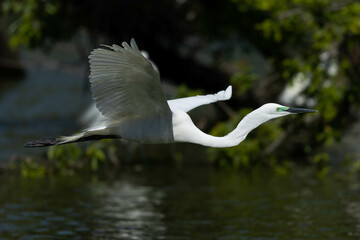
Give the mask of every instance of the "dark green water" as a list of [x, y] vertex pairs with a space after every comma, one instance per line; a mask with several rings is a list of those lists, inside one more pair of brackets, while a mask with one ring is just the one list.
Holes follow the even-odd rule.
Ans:
[[258, 240], [291, 239], [360, 239], [360, 184], [356, 177], [346, 180], [330, 175], [324, 179], [317, 179], [314, 173], [299, 169], [287, 176], [278, 176], [268, 171], [260, 170], [249, 173], [218, 171], [211, 169], [189, 169], [180, 171], [163, 168], [148, 168], [141, 171], [122, 172], [112, 177], [95, 177], [83, 176], [51, 177], [43, 179], [30, 179], [7, 175], [0, 175], [0, 239], [172, 239], [176, 240], [195, 239], [254, 239]]

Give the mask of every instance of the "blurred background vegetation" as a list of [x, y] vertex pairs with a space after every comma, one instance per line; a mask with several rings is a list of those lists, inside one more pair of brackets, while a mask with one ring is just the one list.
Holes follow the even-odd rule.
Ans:
[[[212, 111], [198, 110], [191, 114], [196, 124], [203, 130], [215, 135], [225, 135], [234, 128], [244, 115], [267, 102], [278, 102], [283, 104], [317, 109], [320, 113], [278, 119], [265, 124], [252, 132], [245, 141], [236, 147], [223, 149], [206, 148], [184, 144], [173, 146], [141, 146], [137, 148], [138, 162], [143, 162], [144, 157], [150, 161], [158, 161], [158, 156], [179, 165], [196, 158], [203, 158], [216, 166], [228, 168], [247, 168], [259, 165], [267, 165], [282, 173], [295, 162], [310, 164], [318, 168], [320, 175], [327, 172], [331, 155], [329, 151], [358, 120], [360, 97], [359, 67], [360, 61], [360, 2], [350, 0], [205, 0], [160, 0], [154, 1], [136, 0], [80, 1], [58, 0], [2, 0], [0, 7], [0, 58], [14, 58], [23, 49], [41, 49], [49, 52], [57, 42], [76, 40], [78, 53], [86, 63], [89, 51], [102, 43], [109, 44], [127, 41], [134, 36], [140, 48], [147, 51], [154, 62], [158, 65], [164, 85], [177, 86], [176, 94], [166, 94], [171, 97], [187, 96], [200, 93], [213, 93], [226, 88], [229, 84], [233, 85], [233, 96], [230, 101], [216, 104]], [[96, 171], [101, 165], [120, 166], [126, 149], [120, 141], [106, 141], [86, 145], [49, 148], [47, 155], [51, 169], [75, 169], [79, 158], [84, 160], [90, 170]], [[28, 160], [23, 163], [25, 169], [40, 169], [38, 174], [47, 174], [45, 170]], [[351, 164], [355, 169], [358, 161], [354, 156]], [[346, 151], [342, 156], [342, 161], [346, 156]]]

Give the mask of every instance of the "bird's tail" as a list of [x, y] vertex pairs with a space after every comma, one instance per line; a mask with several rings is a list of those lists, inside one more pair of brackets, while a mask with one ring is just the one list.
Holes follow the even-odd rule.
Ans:
[[24, 147], [34, 148], [35, 147], [45, 147], [49, 146], [66, 144], [71, 143], [78, 142], [95, 140], [106, 139], [117, 139], [121, 137], [117, 135], [89, 135], [83, 132], [82, 133], [76, 134], [72, 136], [61, 137], [57, 138], [43, 138], [38, 140], [32, 141], [30, 141], [24, 144]]

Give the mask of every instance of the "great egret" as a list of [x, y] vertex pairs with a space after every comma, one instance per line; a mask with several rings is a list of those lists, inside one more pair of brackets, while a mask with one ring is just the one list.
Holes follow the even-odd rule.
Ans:
[[90, 68], [90, 79], [92, 95], [97, 108], [101, 112], [102, 116], [97, 123], [77, 134], [71, 136], [48, 139], [42, 139], [26, 143], [24, 147], [39, 147], [108, 138], [121, 138], [146, 143], [161, 143], [188, 142], [213, 147], [227, 147], [236, 146], [245, 139], [249, 132], [268, 120], [288, 115], [294, 113], [307, 113], [316, 112], [316, 110], [286, 107], [275, 103], [268, 103], [246, 115], [234, 130], [225, 136], [221, 137], [212, 136], [203, 132], [195, 126], [187, 112], [202, 105], [230, 99], [232, 92], [231, 85], [225, 90], [213, 94], [183, 98], [166, 101], [161, 87], [159, 74], [150, 61], [142, 55], [134, 39], [131, 39], [130, 46], [124, 41], [122, 47], [117, 45], [107, 46], [93, 50], [89, 56]]

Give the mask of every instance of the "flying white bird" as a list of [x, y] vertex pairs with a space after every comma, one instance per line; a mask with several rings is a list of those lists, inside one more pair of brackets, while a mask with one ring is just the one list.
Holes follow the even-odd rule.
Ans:
[[146, 143], [161, 143], [188, 142], [213, 147], [227, 147], [236, 146], [245, 139], [249, 132], [268, 120], [288, 115], [294, 113], [306, 113], [317, 112], [316, 110], [288, 107], [273, 103], [268, 103], [253, 111], [244, 117], [233, 131], [222, 137], [212, 136], [203, 132], [195, 126], [187, 112], [199, 106], [230, 99], [233, 87], [229, 86], [226, 90], [213, 94], [176, 99], [166, 101], [164, 94], [161, 87], [159, 74], [152, 63], [140, 52], [134, 39], [131, 39], [130, 46], [124, 41], [121, 47], [117, 45], [107, 46], [93, 50], [89, 56], [90, 68], [90, 79], [92, 95], [97, 108], [101, 113], [101, 117], [91, 127], [71, 136], [39, 140], [26, 143], [24, 147], [40, 147], [92, 140], [111, 138], [119, 138]]

